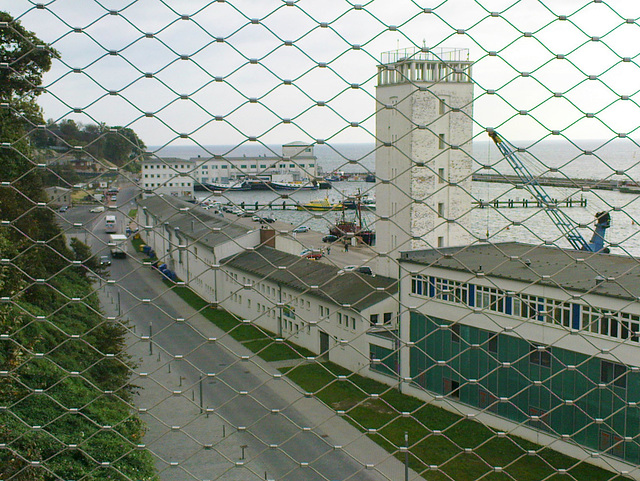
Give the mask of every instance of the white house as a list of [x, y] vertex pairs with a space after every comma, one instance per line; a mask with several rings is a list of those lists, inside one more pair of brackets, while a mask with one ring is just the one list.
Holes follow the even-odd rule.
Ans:
[[156, 196], [139, 201], [138, 218], [142, 240], [153, 248], [160, 262], [167, 264], [187, 286], [208, 302], [216, 304], [242, 319], [273, 333], [274, 339], [288, 340], [351, 370], [392, 384], [397, 383], [397, 335], [397, 281], [386, 277], [339, 271], [337, 267], [275, 250], [277, 233], [273, 229], [245, 226], [234, 217], [229, 219], [172, 196]]

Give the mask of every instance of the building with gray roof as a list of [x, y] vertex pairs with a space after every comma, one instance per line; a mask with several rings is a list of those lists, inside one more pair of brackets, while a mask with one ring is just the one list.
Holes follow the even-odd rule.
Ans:
[[640, 416], [635, 404], [640, 396], [640, 265], [638, 258], [508, 242], [405, 252], [400, 255], [402, 312], [400, 337], [403, 341], [400, 357], [401, 371], [405, 391], [427, 400], [440, 400], [445, 406], [481, 419], [487, 424], [543, 444], [553, 443], [554, 448], [578, 458], [588, 456], [603, 467], [614, 467], [618, 472], [629, 471], [640, 462], [639, 426]]
[[392, 384], [397, 382], [397, 330], [397, 280], [384, 277], [342, 271], [337, 267], [274, 249], [274, 231], [270, 228], [249, 227], [236, 217], [227, 218], [196, 205], [171, 196], [155, 196], [139, 201], [138, 218], [142, 238], [157, 254], [159, 262], [163, 263], [202, 298], [273, 334], [274, 338], [286, 339], [351, 370]]

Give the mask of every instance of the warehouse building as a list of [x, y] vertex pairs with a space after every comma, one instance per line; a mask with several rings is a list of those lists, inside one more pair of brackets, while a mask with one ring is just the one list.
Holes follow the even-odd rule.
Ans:
[[402, 297], [401, 336], [406, 347], [400, 351], [405, 391], [422, 398], [442, 403], [533, 441], [553, 444], [554, 448], [581, 458], [587, 456], [624, 472], [640, 461], [640, 412], [637, 404], [640, 399], [640, 301], [640, 264], [633, 258], [509, 242], [497, 244], [405, 252], [400, 256]]

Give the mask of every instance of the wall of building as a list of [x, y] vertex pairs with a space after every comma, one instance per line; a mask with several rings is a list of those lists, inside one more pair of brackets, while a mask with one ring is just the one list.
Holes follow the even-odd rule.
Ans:
[[[416, 384], [432, 392], [445, 395], [504, 417], [559, 436], [565, 435], [575, 442], [636, 464], [640, 461], [640, 447], [636, 438], [640, 421], [640, 410], [628, 403], [640, 397], [640, 372], [632, 370], [621, 364], [613, 364], [605, 360], [554, 346], [540, 352], [527, 340], [512, 334], [490, 332], [460, 323], [458, 332], [441, 326], [450, 324], [448, 320], [413, 312], [410, 315], [410, 342], [414, 343], [410, 350], [410, 376]], [[614, 367], [625, 371], [617, 377], [614, 373]], [[612, 370], [610, 379], [606, 379], [608, 370]]]
[[377, 224], [377, 249], [388, 256], [386, 262], [381, 263], [381, 275], [397, 276], [397, 267], [394, 261], [400, 251], [418, 248], [468, 244], [471, 238], [465, 227], [465, 215], [471, 208], [470, 190], [472, 167], [471, 157], [473, 85], [467, 81], [431, 84], [423, 82], [402, 82], [378, 85], [376, 95], [378, 110], [376, 114], [377, 151], [376, 158], [376, 174], [379, 180], [376, 186], [377, 214], [381, 217]]
[[[485, 414], [485, 423], [498, 426], [503, 422], [497, 416], [518, 424], [519, 435], [535, 441], [540, 431], [568, 442], [578, 443], [588, 450], [600, 450], [617, 459], [636, 464], [640, 457], [640, 446], [635, 438], [640, 420], [640, 413], [635, 404], [640, 392], [640, 370], [637, 366], [640, 352], [640, 338], [618, 339], [585, 329], [579, 323], [583, 319], [580, 309], [574, 309], [573, 304], [614, 312], [622, 310], [632, 316], [640, 314], [640, 303], [591, 294], [584, 295], [546, 286], [530, 286], [516, 281], [406, 263], [400, 289], [403, 294], [402, 337], [404, 342], [401, 354], [402, 377], [410, 381], [403, 387], [405, 391], [429, 401], [438, 396], [471, 406]], [[530, 320], [474, 306], [477, 286], [483, 286], [514, 295], [530, 295], [536, 301], [535, 314]], [[568, 303], [568, 312], [577, 314], [566, 319], [567, 326], [558, 324], [550, 311], [540, 309], [547, 298]], [[428, 290], [412, 287], [412, 271], [428, 279]], [[460, 282], [458, 286], [451, 284], [440, 292], [433, 286], [437, 278]], [[467, 302], [461, 302], [460, 287], [467, 284]], [[573, 455], [569, 446], [559, 443], [558, 449]]]
[[300, 292], [267, 279], [260, 279], [245, 272], [226, 265], [220, 274], [218, 299], [221, 306], [241, 319], [248, 319], [257, 325], [271, 331], [275, 335], [307, 349], [317, 355], [321, 353], [321, 333], [328, 335], [328, 346], [327, 359], [350, 370], [366, 376], [369, 370], [369, 341], [366, 335], [370, 328], [370, 316], [377, 313], [382, 320], [385, 312], [395, 314], [397, 308], [394, 299], [390, 298], [360, 312], [349, 308], [345, 308], [329, 300], [320, 298], [309, 293]]
[[194, 171], [194, 163], [190, 161], [182, 159], [159, 159], [155, 160], [146, 160], [142, 162], [142, 166], [140, 183], [146, 197], [151, 194], [158, 195], [169, 195], [183, 197], [193, 197]]

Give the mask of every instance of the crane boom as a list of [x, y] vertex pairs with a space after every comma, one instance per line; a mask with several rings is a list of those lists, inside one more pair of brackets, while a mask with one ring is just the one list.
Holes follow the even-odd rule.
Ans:
[[586, 241], [579, 231], [577, 223], [563, 211], [559, 209], [557, 203], [553, 201], [527, 167], [515, 153], [504, 139], [500, 137], [496, 131], [490, 129], [488, 133], [501, 153], [509, 163], [525, 187], [543, 207], [549, 217], [574, 249], [594, 252], [609, 251], [604, 246], [605, 231], [610, 227], [610, 214], [606, 212], [597, 212], [596, 217], [596, 228], [590, 242]]

